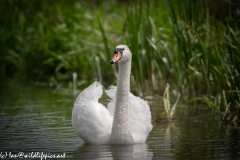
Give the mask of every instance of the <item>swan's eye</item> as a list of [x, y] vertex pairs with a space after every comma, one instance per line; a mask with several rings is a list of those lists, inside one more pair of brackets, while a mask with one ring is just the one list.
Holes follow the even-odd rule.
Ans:
[[117, 54], [119, 51], [122, 55], [122, 53], [124, 49], [125, 48], [117, 48], [114, 50], [114, 54]]

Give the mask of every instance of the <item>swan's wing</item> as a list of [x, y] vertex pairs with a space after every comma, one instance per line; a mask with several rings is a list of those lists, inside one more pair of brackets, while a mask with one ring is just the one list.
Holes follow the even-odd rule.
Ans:
[[129, 93], [129, 110], [131, 129], [132, 133], [135, 143], [141, 143], [145, 142], [149, 134], [149, 133], [152, 129], [151, 118], [151, 114], [149, 106], [147, 102], [139, 97], [134, 96], [132, 93]]
[[102, 96], [102, 92], [103, 92], [101, 83], [95, 82], [94, 82], [87, 88], [80, 93], [74, 104], [74, 106], [72, 112], [72, 122], [74, 129], [79, 137], [85, 141], [86, 143], [95, 144], [106, 144], [108, 141], [111, 131], [113, 118], [107, 109], [100, 103], [98, 103], [98, 99]]
[[118, 87], [114, 86], [110, 86], [108, 90], [105, 90], [106, 94], [111, 98], [111, 101], [108, 103], [107, 108], [111, 115], [114, 116], [115, 107], [116, 95], [116, 88]]
[[[140, 98], [135, 96], [131, 93], [129, 91], [129, 119], [131, 127], [130, 127], [133, 138], [135, 143], [141, 143], [145, 142], [149, 134], [149, 133], [152, 129], [151, 118], [151, 114], [149, 106], [147, 102]], [[116, 95], [116, 86], [112, 86], [107, 90], [105, 91], [108, 96], [112, 99], [108, 104], [108, 109], [112, 116], [114, 116], [115, 107]]]

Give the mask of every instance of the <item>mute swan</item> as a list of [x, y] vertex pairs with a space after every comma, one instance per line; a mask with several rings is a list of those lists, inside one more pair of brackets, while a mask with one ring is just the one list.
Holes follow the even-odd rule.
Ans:
[[151, 114], [148, 103], [140, 98], [133, 95], [130, 91], [130, 82], [131, 64], [132, 54], [129, 48], [125, 45], [118, 45], [115, 50], [113, 59], [111, 60], [111, 64], [118, 62], [119, 64], [119, 74], [117, 83], [117, 87], [115, 86], [111, 86], [110, 89], [105, 91], [108, 96], [112, 99], [108, 104], [107, 108], [100, 103], [98, 103], [98, 99], [102, 96], [103, 90], [101, 84], [97, 82], [93, 82], [90, 86], [82, 91], [77, 98], [74, 104], [72, 112], [72, 125], [78, 136], [82, 139], [88, 144], [125, 144], [144, 143], [149, 133], [152, 129], [151, 118]]

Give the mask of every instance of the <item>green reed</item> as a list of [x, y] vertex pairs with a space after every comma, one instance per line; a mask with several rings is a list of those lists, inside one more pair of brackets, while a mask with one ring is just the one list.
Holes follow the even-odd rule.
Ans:
[[[236, 19], [231, 19], [231, 12], [227, 13], [229, 17], [226, 17], [226, 24], [221, 23], [209, 15], [209, 7], [207, 1], [198, 1], [194, 2], [186, 0], [184, 3], [179, 3], [176, 5], [170, 1], [165, 1], [170, 14], [171, 23], [174, 39], [176, 45], [172, 51], [170, 59], [173, 59], [174, 65], [173, 63], [174, 73], [178, 81], [177, 86], [178, 90], [185, 95], [194, 97], [204, 96], [204, 102], [208, 104], [212, 104], [224, 107], [224, 101], [226, 100], [221, 93], [225, 90], [228, 90], [228, 101], [234, 102], [233, 108], [239, 108], [239, 88], [237, 82], [239, 79], [239, 73], [240, 69], [238, 63], [240, 62], [239, 55], [239, 34], [240, 34], [238, 25], [236, 23]], [[230, 6], [231, 4], [226, 2], [226, 5]], [[234, 4], [239, 7], [240, 4]]]
[[[177, 98], [177, 94], [181, 94], [181, 99], [186, 101], [192, 98], [204, 98], [206, 102], [212, 102], [218, 106], [223, 106], [224, 100], [222, 93], [223, 89], [226, 94], [226, 100], [235, 104], [239, 104], [239, 87], [240, 37], [239, 26], [232, 12], [228, 10], [224, 22], [218, 20], [209, 13], [209, 4], [205, 1], [194, 1], [189, 0], [155, 1], [124, 3], [117, 1], [92, 3], [74, 0], [70, 3], [65, 0], [55, 2], [45, 1], [24, 1], [4, 0], [0, 2], [1, 10], [8, 13], [0, 18], [1, 26], [1, 44], [0, 70], [1, 74], [6, 75], [21, 71], [27, 74], [54, 77], [59, 81], [71, 80], [73, 71], [77, 73], [79, 82], [86, 79], [88, 83], [79, 83], [81, 90], [95, 80], [101, 81], [106, 86], [110, 84], [116, 84], [117, 65], [109, 65], [115, 46], [119, 44], [127, 44], [133, 53], [131, 84], [131, 91], [144, 95], [162, 94], [167, 83], [171, 85], [170, 93]], [[227, 5], [234, 5], [227, 2], [223, 2]]]

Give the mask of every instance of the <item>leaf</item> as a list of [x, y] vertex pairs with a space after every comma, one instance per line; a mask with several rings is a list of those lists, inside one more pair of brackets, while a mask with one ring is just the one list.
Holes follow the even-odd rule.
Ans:
[[163, 95], [163, 99], [164, 107], [168, 117], [169, 117], [170, 108], [169, 93], [168, 94], [169, 90], [168, 92], [170, 86], [167, 82], [166, 87]]
[[218, 111], [220, 111], [219, 107], [216, 105], [210, 100], [201, 98], [196, 98], [199, 100], [200, 100], [205, 103], [214, 108]]
[[178, 102], [181, 95], [182, 94], [178, 94], [177, 100], [176, 101], [173, 106], [171, 110], [170, 117], [173, 118], [173, 116], [175, 113], [176, 107]]

